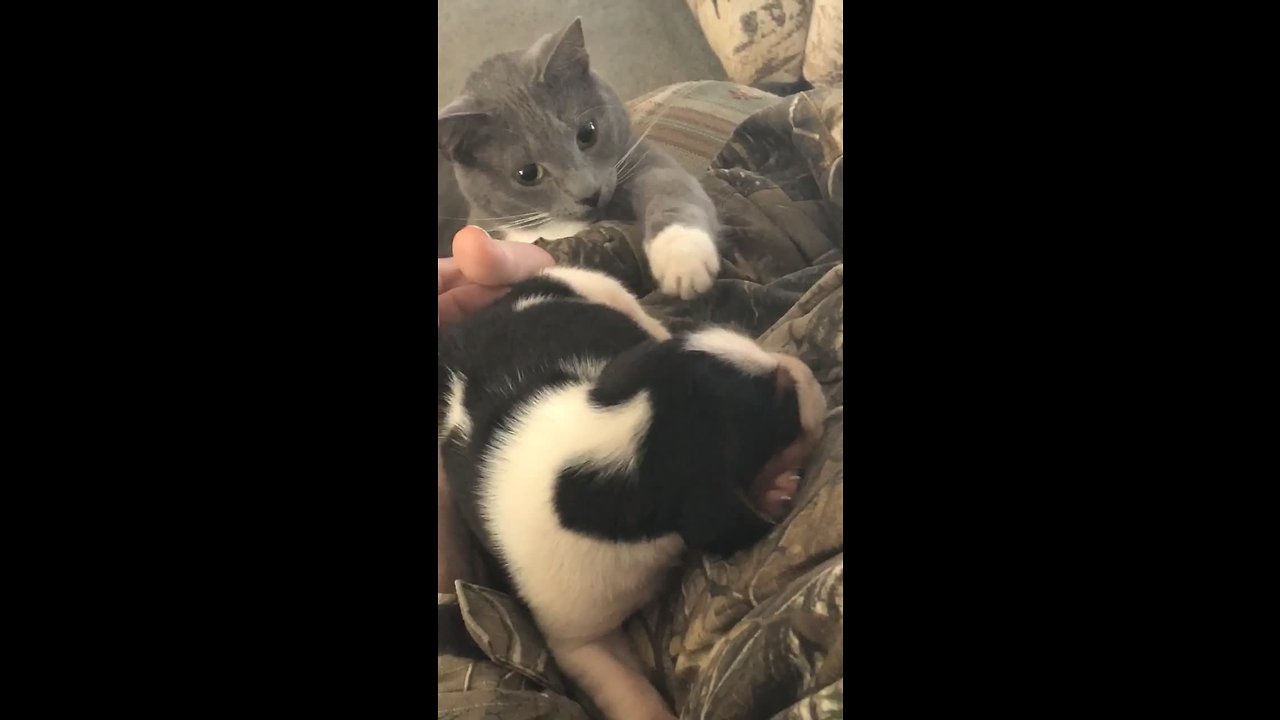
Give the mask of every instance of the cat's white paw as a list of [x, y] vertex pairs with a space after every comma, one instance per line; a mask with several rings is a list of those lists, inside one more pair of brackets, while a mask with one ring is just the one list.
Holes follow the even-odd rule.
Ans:
[[651, 270], [660, 290], [667, 295], [690, 299], [708, 290], [711, 286], [719, 270], [720, 258], [712, 237], [701, 229], [680, 225], [672, 225], [662, 231], [651, 240], [647, 249], [647, 256]]

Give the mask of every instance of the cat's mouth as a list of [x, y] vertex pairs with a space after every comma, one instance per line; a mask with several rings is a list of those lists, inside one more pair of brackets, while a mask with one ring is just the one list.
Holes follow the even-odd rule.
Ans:
[[573, 219], [589, 223], [593, 223], [601, 219], [602, 219], [602, 211], [596, 208], [590, 208], [579, 211]]

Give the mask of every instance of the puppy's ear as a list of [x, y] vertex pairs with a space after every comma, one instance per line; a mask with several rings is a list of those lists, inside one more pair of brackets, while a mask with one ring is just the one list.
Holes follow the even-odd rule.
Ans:
[[438, 149], [447, 160], [460, 164], [470, 164], [475, 161], [472, 150], [478, 131], [485, 126], [490, 117], [473, 99], [467, 96], [461, 96], [438, 113]]
[[616, 405], [627, 400], [652, 382], [661, 370], [661, 360], [675, 350], [672, 341], [660, 342], [656, 340], [649, 340], [617, 356], [607, 364], [590, 392], [591, 401], [598, 406]]
[[774, 393], [771, 404], [771, 412], [775, 420], [774, 429], [776, 436], [773, 440], [778, 447], [791, 443], [801, 431], [799, 396], [796, 379], [785, 364], [780, 364], [774, 373]]
[[778, 368], [775, 375], [780, 412], [786, 412], [785, 418], [790, 418], [791, 408], [795, 408], [798, 415], [796, 419], [800, 429], [810, 442], [816, 442], [822, 433], [823, 419], [826, 413], [826, 402], [820, 386], [811, 369], [803, 361], [793, 356], [778, 353]]

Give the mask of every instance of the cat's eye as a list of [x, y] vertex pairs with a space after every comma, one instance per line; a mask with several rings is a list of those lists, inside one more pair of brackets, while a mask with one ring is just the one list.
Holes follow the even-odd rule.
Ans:
[[544, 177], [544, 172], [541, 166], [532, 163], [520, 168], [516, 173], [517, 180], [523, 185], [529, 186], [533, 186], [539, 183]]
[[595, 144], [597, 136], [597, 127], [594, 121], [588, 121], [580, 127], [577, 133], [577, 142], [579, 147], [583, 149], [587, 149]]

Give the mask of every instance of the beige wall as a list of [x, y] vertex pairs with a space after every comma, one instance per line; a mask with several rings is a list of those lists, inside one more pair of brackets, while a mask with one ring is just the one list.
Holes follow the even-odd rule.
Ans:
[[566, 26], [576, 15], [582, 17], [585, 38], [595, 69], [614, 86], [624, 101], [659, 87], [688, 80], [727, 79], [684, 0], [440, 0], [438, 4], [438, 109], [451, 101], [461, 89], [466, 75], [484, 58], [497, 52], [527, 47], [537, 36]]

